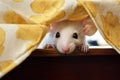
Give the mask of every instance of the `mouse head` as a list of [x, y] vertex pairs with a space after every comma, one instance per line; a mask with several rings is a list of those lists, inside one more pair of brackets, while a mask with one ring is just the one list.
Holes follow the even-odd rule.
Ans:
[[53, 34], [53, 38], [54, 42], [56, 48], [59, 53], [68, 54], [72, 53], [75, 49], [76, 47], [77, 46], [82, 45], [80, 44], [84, 43], [85, 36], [84, 35], [82, 31], [82, 25], [81, 27], [80, 22], [76, 21], [63, 21], [61, 22], [60, 22], [52, 24], [53, 32], [52, 30]]

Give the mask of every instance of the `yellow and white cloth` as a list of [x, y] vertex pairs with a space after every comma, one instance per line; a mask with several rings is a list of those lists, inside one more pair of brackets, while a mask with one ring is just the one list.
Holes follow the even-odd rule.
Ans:
[[4, 75], [18, 65], [23, 61], [30, 55], [32, 51], [36, 49], [42, 40], [46, 33], [49, 28], [49, 24], [53, 22], [62, 20], [66, 19], [71, 20], [81, 20], [85, 18], [85, 17], [89, 15], [100, 32], [106, 41], [119, 53], [120, 53], [120, 5], [120, 0], [0, 0], [0, 77], [4, 76]]

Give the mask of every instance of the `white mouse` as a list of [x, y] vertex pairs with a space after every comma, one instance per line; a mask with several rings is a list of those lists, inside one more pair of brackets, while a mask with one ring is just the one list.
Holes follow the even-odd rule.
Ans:
[[45, 48], [49, 48], [53, 47], [57, 49], [58, 52], [64, 54], [68, 54], [72, 53], [75, 49], [76, 47], [80, 47], [80, 50], [84, 52], [87, 52], [89, 50], [88, 45], [86, 45], [85, 35], [90, 36], [92, 36], [97, 30], [97, 29], [90, 17], [89, 16], [80, 21], [73, 21], [65, 20], [58, 22], [57, 22], [50, 24], [50, 29], [46, 35], [45, 37], [40, 44], [38, 48], [42, 48], [41, 49]]
[[75, 52], [73, 51], [77, 48], [75, 47], [80, 47], [80, 50], [84, 52], [87, 52], [89, 50], [88, 45], [85, 44], [85, 36], [83, 32], [83, 27], [81, 25], [80, 21], [70, 21], [67, 20], [63, 21], [51, 24], [50, 27], [51, 28], [50, 31], [51, 39], [53, 40], [53, 44], [55, 48], [56, 48], [59, 53], [64, 54], [69, 54], [73, 52]]

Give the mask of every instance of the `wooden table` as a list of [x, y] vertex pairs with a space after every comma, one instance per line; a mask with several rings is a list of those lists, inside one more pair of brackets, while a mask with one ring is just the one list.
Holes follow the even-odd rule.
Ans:
[[4, 76], [1, 80], [115, 80], [120, 79], [120, 57], [116, 51], [114, 49], [110, 48], [91, 48], [89, 52], [85, 54], [81, 52], [77, 51], [73, 54], [69, 55], [62, 55], [58, 54], [55, 50], [51, 49], [47, 50], [43, 50], [37, 49], [36, 50], [32, 52], [31, 56], [30, 56], [22, 63], [17, 67]]

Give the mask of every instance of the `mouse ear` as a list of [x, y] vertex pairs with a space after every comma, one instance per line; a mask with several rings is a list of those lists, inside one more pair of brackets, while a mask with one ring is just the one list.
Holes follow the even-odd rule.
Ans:
[[87, 24], [89, 24], [93, 23], [90, 17], [87, 17], [82, 20], [80, 21], [82, 22], [80, 22], [83, 27]]
[[54, 34], [57, 28], [57, 23], [51, 23], [50, 26], [49, 32]]
[[90, 17], [87, 17], [81, 21], [81, 26], [82, 24], [84, 34], [90, 36], [92, 36], [97, 30], [97, 29], [92, 20]]

